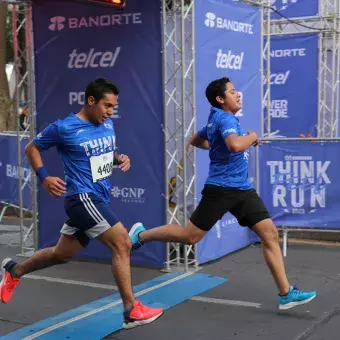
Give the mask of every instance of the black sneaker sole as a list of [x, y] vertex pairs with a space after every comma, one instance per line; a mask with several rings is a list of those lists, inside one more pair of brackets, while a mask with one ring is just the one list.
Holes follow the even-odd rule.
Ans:
[[152, 318], [145, 320], [137, 320], [129, 322], [126, 323], [125, 321], [123, 324], [123, 328], [126, 329], [131, 329], [136, 327], [145, 325], [149, 324], [154, 321], [160, 317], [165, 313], [163, 312], [157, 315]]

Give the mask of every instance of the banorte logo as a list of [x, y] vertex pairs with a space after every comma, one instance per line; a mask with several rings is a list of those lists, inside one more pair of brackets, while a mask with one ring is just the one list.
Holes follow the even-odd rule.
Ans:
[[204, 21], [205, 26], [209, 28], [220, 29], [243, 33], [253, 35], [251, 34], [254, 34], [253, 28], [254, 29], [253, 25], [246, 22], [242, 22], [235, 20], [223, 17], [218, 16], [214, 13], [208, 11], [205, 15], [206, 17]]
[[215, 26], [215, 22], [216, 16], [214, 13], [208, 12], [207, 14], [206, 12], [206, 17], [205, 24], [207, 27], [211, 27], [211, 28]]
[[93, 16], [85, 16], [71, 17], [55, 16], [50, 18], [50, 23], [48, 27], [50, 31], [60, 31], [64, 29], [80, 29], [101, 27], [116, 26], [135, 25], [139, 25], [143, 23], [142, 16], [142, 12], [135, 12], [133, 13], [105, 14]]
[[51, 24], [49, 26], [49, 30], [54, 31], [59, 31], [63, 30], [65, 26], [64, 23], [66, 20], [66, 18], [61, 16], [51, 17], [50, 20]]
[[[287, 9], [289, 4], [293, 4], [298, 2], [298, 0], [270, 0], [270, 5], [274, 7], [277, 10], [285, 10]], [[281, 3], [280, 5], [277, 3]]]

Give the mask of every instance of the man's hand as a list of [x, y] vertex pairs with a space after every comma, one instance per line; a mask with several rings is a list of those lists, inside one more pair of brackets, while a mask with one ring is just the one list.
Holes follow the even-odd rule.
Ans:
[[53, 177], [49, 176], [44, 179], [43, 183], [42, 183], [47, 192], [53, 197], [58, 197], [63, 196], [66, 192], [66, 187], [65, 189], [66, 184], [64, 181], [57, 177]]
[[131, 164], [129, 157], [127, 155], [121, 154], [120, 156], [119, 154], [118, 160], [119, 166], [123, 172], [127, 172], [130, 168]]
[[256, 140], [252, 145], [255, 146], [259, 145], [261, 142], [259, 138], [255, 132], [248, 132], [247, 131], [248, 135], [253, 135]]

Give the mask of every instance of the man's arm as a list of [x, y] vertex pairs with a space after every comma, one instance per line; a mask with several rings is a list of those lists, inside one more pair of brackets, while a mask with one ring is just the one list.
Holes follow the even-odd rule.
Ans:
[[209, 146], [207, 132], [207, 127], [205, 126], [198, 131], [198, 132], [193, 135], [189, 143], [195, 147], [207, 150], [209, 150]]
[[53, 177], [48, 175], [47, 169], [43, 166], [42, 156], [41, 158], [41, 152], [37, 146], [31, 141], [26, 145], [25, 152], [30, 163], [33, 169], [36, 173], [43, 185], [46, 190], [50, 195], [54, 197], [58, 197], [64, 195], [66, 192], [65, 186], [66, 184], [64, 181], [57, 177]]
[[35, 145], [33, 141], [30, 141], [25, 148], [25, 152], [30, 163], [32, 167], [35, 172], [40, 168], [43, 166], [43, 160], [42, 162], [41, 152], [37, 146]]
[[258, 138], [257, 133], [253, 132], [245, 136], [239, 136], [236, 134], [232, 134], [225, 138], [225, 142], [230, 152], [236, 153], [237, 152], [242, 152], [250, 148], [253, 144], [257, 144], [258, 142]]
[[203, 138], [197, 133], [195, 133], [192, 137], [190, 141], [190, 144], [197, 148], [209, 150], [209, 144], [207, 140]]
[[233, 153], [242, 152], [250, 148], [253, 144], [257, 144], [259, 142], [257, 134], [254, 132], [250, 133], [246, 136], [238, 136], [238, 130], [239, 128], [238, 123], [235, 119], [231, 119], [226, 116], [221, 119], [218, 126], [220, 133], [222, 136], [229, 151]]
[[33, 169], [43, 185], [46, 190], [52, 197], [57, 197], [61, 196], [66, 193], [65, 187], [66, 183], [61, 179], [57, 177], [53, 177], [49, 175], [45, 167], [44, 167], [41, 155], [41, 152], [48, 149], [53, 146], [57, 145], [59, 142], [59, 137], [58, 128], [56, 123], [52, 123], [46, 127], [43, 131], [30, 142], [26, 145], [25, 152], [30, 163]]

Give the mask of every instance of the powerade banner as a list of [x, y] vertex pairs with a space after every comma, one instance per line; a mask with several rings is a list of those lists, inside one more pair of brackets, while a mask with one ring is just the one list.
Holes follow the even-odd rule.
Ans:
[[[271, 106], [270, 110], [271, 124], [271, 134], [278, 137], [290, 137], [311, 136], [316, 137], [317, 130], [318, 108], [318, 37], [315, 33], [311, 35], [307, 35], [276, 37], [271, 37], [271, 73], [270, 77], [271, 95]], [[265, 78], [265, 85], [267, 81]]]
[[[284, 17], [293, 18], [310, 16], [314, 16], [318, 15], [319, 11], [319, 4], [318, 0], [271, 0], [270, 2], [271, 6], [281, 13]], [[276, 12], [272, 11], [272, 19], [279, 19], [284, 18]]]
[[[229, 77], [236, 88], [241, 94], [243, 109], [235, 115], [240, 119], [241, 127], [246, 131], [256, 131], [260, 136], [261, 128], [261, 34], [261, 15], [257, 8], [241, 3], [236, 3], [228, 1], [198, 0], [196, 4], [196, 66], [197, 130], [206, 124], [210, 110], [210, 105], [205, 96], [206, 87], [213, 80], [224, 77]], [[245, 246], [253, 241], [253, 234], [246, 228], [239, 227], [234, 217], [227, 213], [198, 245], [198, 259], [200, 263], [212, 260]], [[208, 152], [203, 150], [197, 150], [197, 200], [201, 198], [200, 194], [208, 175], [209, 161]], [[255, 160], [254, 157], [249, 157], [250, 167]]]
[[340, 228], [340, 218], [339, 214], [340, 206], [339, 194], [340, 190], [340, 183], [338, 177], [340, 164], [338, 154], [339, 144], [330, 142], [316, 143], [292, 142], [282, 142], [278, 141], [262, 145], [260, 149], [260, 171], [261, 175], [260, 188], [261, 196], [271, 214], [273, 219], [278, 226], [325, 228]]
[[21, 167], [18, 166], [18, 143], [17, 136], [0, 135], [0, 202], [11, 204], [18, 206], [20, 205], [19, 196], [19, 192], [18, 188], [19, 184], [18, 180], [20, 175], [22, 179], [23, 192], [23, 207], [27, 209], [31, 208], [31, 192], [29, 187], [31, 180], [31, 170], [28, 161], [24, 159], [25, 154], [23, 150], [28, 143], [28, 139], [22, 139], [21, 142], [22, 158], [23, 162]]
[[[162, 75], [160, 7], [159, 0], [144, 2], [136, 0], [129, 0], [125, 9], [121, 10], [91, 3], [67, 2], [52, 2], [34, 6], [34, 17], [35, 65], [37, 108], [37, 127], [39, 132], [49, 123], [57, 119], [63, 119], [72, 111], [79, 112], [84, 102], [84, 92], [88, 83], [98, 77], [110, 78], [120, 88], [119, 105], [113, 119], [117, 137], [118, 152], [129, 155], [132, 166], [127, 174], [115, 168], [112, 179], [111, 208], [128, 230], [135, 222], [142, 221], [148, 229], [165, 223], [164, 177], [164, 148], [162, 127], [163, 119], [162, 96]], [[63, 199], [52, 199], [41, 187], [39, 193], [39, 211], [40, 219], [39, 248], [53, 245], [59, 237], [59, 231], [67, 217], [64, 212]], [[161, 267], [165, 259], [165, 244], [160, 242], [149, 244], [131, 255], [133, 263], [144, 264]], [[61, 160], [54, 149], [43, 154], [46, 167], [51, 175], [63, 177]], [[110, 258], [112, 253], [97, 241], [93, 241], [88, 248], [81, 252], [81, 256], [96, 258]]]

